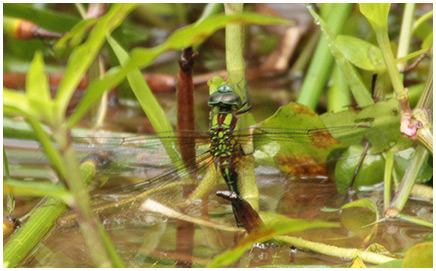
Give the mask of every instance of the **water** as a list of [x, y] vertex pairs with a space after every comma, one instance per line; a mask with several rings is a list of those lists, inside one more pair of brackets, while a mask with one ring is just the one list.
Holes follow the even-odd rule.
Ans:
[[[306, 230], [291, 235], [322, 243], [343, 247], [364, 249], [374, 242], [380, 244], [393, 253], [403, 254], [404, 250], [426, 238], [432, 233], [431, 229], [396, 220], [391, 220], [355, 231], [343, 224], [345, 214], [341, 212], [323, 212], [322, 208], [339, 208], [347, 201], [346, 197], [337, 194], [334, 184], [326, 179], [298, 180], [289, 181], [278, 175], [262, 175], [257, 178], [261, 196], [260, 205], [261, 211], [276, 212], [292, 218], [329, 221], [342, 223], [340, 228]], [[176, 251], [176, 231], [179, 220], [175, 217], [169, 218], [162, 214], [150, 212], [135, 213], [132, 207], [104, 215], [103, 222], [125, 264], [130, 267], [172, 267], [177, 260], [189, 259], [199, 266], [206, 264], [210, 259], [236, 244], [238, 233], [205, 226], [195, 226], [193, 258]], [[93, 265], [81, 234], [77, 226], [69, 227], [59, 227], [41, 244], [39, 249], [28, 260], [24, 267], [92, 267]], [[346, 264], [350, 261], [305, 250], [291, 250], [288, 245], [270, 245], [257, 245], [247, 252], [234, 267], [254, 267], [273, 264], [290, 265], [323, 265], [336, 266]], [[184, 210], [186, 214], [206, 220], [211, 219], [225, 223], [230, 227], [234, 224], [232, 213], [228, 203], [213, 195], [207, 203], [201, 202]], [[432, 215], [432, 206], [429, 202], [410, 200], [405, 210], [406, 214], [415, 215], [417, 211]], [[376, 188], [372, 191], [357, 193], [358, 197], [380, 197], [380, 190]], [[366, 210], [357, 210], [358, 215]], [[221, 184], [219, 188], [224, 188], [226, 184]], [[381, 201], [377, 208], [382, 209]]]

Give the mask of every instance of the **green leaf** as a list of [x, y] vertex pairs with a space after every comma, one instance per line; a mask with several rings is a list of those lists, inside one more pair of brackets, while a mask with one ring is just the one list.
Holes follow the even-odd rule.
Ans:
[[309, 135], [310, 140], [298, 140], [298, 137], [294, 140], [274, 140], [274, 131], [268, 127], [273, 127], [279, 129], [283, 128], [292, 129], [302, 129], [298, 131], [304, 131], [310, 129], [322, 129], [326, 127], [318, 115], [310, 108], [301, 104], [291, 103], [287, 105], [280, 107], [276, 113], [271, 117], [257, 125], [259, 132], [265, 131], [267, 133], [263, 136], [257, 136], [253, 143], [256, 150], [256, 158], [262, 159], [264, 156], [267, 164], [269, 158], [273, 158], [275, 164], [283, 173], [290, 173], [295, 176], [320, 175], [327, 175], [327, 170], [325, 167], [328, 157], [333, 150], [343, 147], [340, 142], [333, 138], [326, 129]]
[[274, 219], [270, 221], [257, 231], [242, 239], [235, 247], [224, 252], [214, 258], [208, 266], [209, 268], [229, 265], [237, 261], [243, 254], [246, 251], [254, 244], [266, 241], [277, 235], [287, 234], [287, 233], [309, 229], [313, 228], [336, 227], [339, 225], [336, 223], [320, 221], [307, 221], [296, 219], [284, 218], [286, 219]]
[[413, 246], [413, 247], [408, 250], [403, 260], [403, 264], [402, 267], [405, 268], [433, 268], [433, 242], [423, 242]]
[[372, 199], [364, 198], [345, 204], [342, 208], [341, 217], [341, 221], [345, 228], [349, 230], [359, 236], [363, 239], [365, 239], [373, 233], [374, 227], [378, 227], [372, 223], [378, 221], [379, 215], [376, 203]]
[[[358, 165], [364, 150], [364, 147], [359, 145], [353, 145], [348, 148], [341, 156], [335, 167], [335, 181], [336, 187], [339, 193], [346, 193], [351, 183], [353, 176]], [[353, 186], [355, 188], [362, 186], [370, 186], [383, 181], [384, 166], [385, 162], [382, 155], [366, 155], [361, 166], [358, 170]]]
[[337, 64], [342, 71], [345, 77], [353, 95], [357, 103], [360, 107], [364, 107], [374, 103], [369, 92], [366, 88], [362, 81], [360, 74], [356, 70], [344, 56], [344, 55], [337, 46], [335, 37], [330, 31], [328, 26], [322, 18], [311, 8], [308, 8], [309, 11], [317, 22], [319, 22], [324, 35], [327, 38], [331, 52], [334, 57]]
[[428, 48], [433, 45], [433, 32], [432, 32], [428, 34], [424, 40], [421, 45], [421, 48]]
[[243, 13], [245, 14], [228, 16], [221, 14], [215, 15], [208, 18], [197, 24], [191, 24], [174, 32], [164, 43], [152, 48], [133, 49], [130, 55], [130, 59], [122, 68], [116, 67], [109, 70], [104, 78], [92, 82], [88, 87], [87, 92], [68, 121], [68, 126], [70, 127], [77, 123], [80, 119], [87, 111], [103, 94], [105, 90], [110, 89], [120, 83], [128, 73], [134, 69], [150, 65], [155, 58], [167, 50], [176, 49], [180, 49], [194, 45], [202, 42], [217, 30], [224, 27], [228, 23], [263, 24], [289, 24], [288, 20], [252, 13]]
[[343, 35], [339, 35], [336, 39], [337, 46], [339, 50], [343, 53], [344, 57], [356, 66], [362, 69], [375, 72], [376, 73], [383, 71], [385, 68], [384, 61], [382, 56], [381, 51], [378, 47], [366, 41], [350, 36]]
[[[183, 49], [183, 48], [201, 43], [211, 34], [224, 27], [229, 23], [252, 24], [268, 25], [271, 24], [280, 24], [289, 25], [292, 23], [288, 20], [271, 16], [262, 15], [257, 13], [246, 12], [239, 15], [226, 15], [220, 14], [211, 16], [197, 24], [193, 24], [178, 30], [165, 41], [161, 46], [174, 49]], [[136, 49], [140, 51], [142, 49]]]
[[[60, 175], [63, 177], [65, 176], [65, 171], [62, 163], [61, 162], [61, 158], [60, 154], [56, 149], [52, 143], [48, 135], [46, 130], [38, 120], [33, 116], [38, 114], [36, 113], [32, 114], [20, 109], [15, 107], [11, 107], [8, 105], [4, 104], [4, 112], [12, 112], [15, 114], [23, 115], [32, 128], [34, 132], [34, 137], [40, 142], [44, 149], [47, 155], [47, 157], [50, 161], [57, 169]], [[9, 97], [11, 93], [8, 90], [7, 94], [8, 100], [12, 97]], [[3, 94], [5, 98], [5, 90]], [[23, 100], [27, 103], [27, 99]]]
[[74, 199], [70, 192], [64, 187], [56, 184], [50, 183], [27, 182], [10, 179], [8, 179], [3, 182], [3, 190], [5, 193], [9, 193], [20, 196], [36, 196], [43, 197], [48, 196], [62, 201], [68, 205], [72, 204]]
[[58, 114], [64, 115], [66, 109], [71, 97], [85, 73], [99, 52], [99, 51], [105, 40], [106, 35], [112, 32], [120, 24], [127, 14], [135, 8], [137, 4], [113, 4], [108, 12], [104, 16], [100, 18], [98, 22], [95, 26], [86, 42], [75, 49], [70, 56], [62, 81], [60, 83], [58, 93], [56, 98], [56, 102], [58, 106]]
[[368, 198], [364, 198], [346, 204], [341, 207], [342, 210], [349, 209], [347, 208], [359, 207], [368, 209], [377, 215], [377, 219], [378, 219], [379, 213], [376, 203], [375, 204], [374, 200]]
[[85, 35], [90, 27], [91, 26], [97, 22], [97, 18], [88, 18], [90, 19], [86, 19], [79, 22], [55, 44], [54, 48], [57, 55], [61, 55], [65, 53], [65, 51], [69, 48], [74, 48], [79, 45], [82, 41], [84, 39]]
[[[31, 106], [29, 106], [28, 100], [25, 94], [12, 90], [5, 88], [3, 88], [3, 101], [4, 111], [8, 113], [8, 107], [13, 108], [26, 113], [27, 114], [35, 116], [38, 116], [37, 112], [35, 112]], [[13, 112], [10, 113], [14, 114]]]
[[[172, 131], [172, 127], [171, 123], [167, 119], [164, 111], [154, 96], [139, 69], [135, 69], [127, 74], [127, 78], [131, 88], [139, 102], [143, 110], [146, 114], [156, 132], [161, 132]], [[127, 52], [111, 37], [106, 37], [109, 43], [116, 55], [122, 66], [129, 61], [129, 56]]]
[[26, 97], [27, 97], [29, 106], [32, 107], [33, 111], [38, 112], [38, 120], [42, 122], [49, 123], [53, 124], [56, 118], [51, 97], [49, 88], [48, 79], [44, 71], [44, 64], [43, 57], [41, 52], [37, 52], [34, 57], [29, 70], [26, 76]]
[[50, 95], [48, 82], [46, 74], [44, 72], [44, 63], [42, 53], [38, 51], [36, 52], [33, 60], [31, 63], [30, 68], [26, 76], [26, 94], [30, 101], [40, 100], [42, 104], [43, 103], [48, 103], [51, 99]]
[[[413, 52], [403, 57], [399, 58], [398, 58], [395, 60], [397, 64], [398, 63], [403, 62], [414, 58], [422, 54], [423, 53], [427, 52], [429, 49], [429, 47], [426, 47], [426, 48], [416, 51]], [[410, 93], [410, 88], [414, 87], [412, 86], [413, 87], [409, 87], [409, 91]], [[410, 99], [410, 94], [409, 97]]]
[[[139, 69], [135, 69], [127, 74], [127, 78], [133, 92], [138, 100], [156, 132], [168, 132], [172, 131], [172, 127], [163, 110], [152, 93], [143, 76]], [[108, 41], [115, 53], [122, 66], [129, 61], [129, 56], [119, 44], [112, 38], [108, 36]], [[165, 140], [162, 141], [168, 154], [171, 158], [174, 164], [176, 164], [181, 161], [175, 150], [176, 146], [171, 142]]]
[[[414, 148], [411, 148], [398, 152], [395, 153], [395, 167], [396, 171], [399, 176], [403, 176], [415, 151], [415, 149]], [[427, 163], [425, 163], [421, 168], [416, 180], [416, 183], [424, 183], [430, 180], [433, 176], [433, 168], [431, 164]]]
[[315, 268], [320, 269], [329, 268], [333, 268], [332, 266], [322, 265], [265, 265], [263, 266], [259, 266], [256, 268]]
[[403, 260], [401, 259], [398, 259], [394, 260], [384, 263], [383, 263], [372, 267], [377, 268], [401, 268], [402, 266]]
[[390, 7], [390, 3], [361, 3], [359, 5], [361, 13], [366, 17], [373, 27], [374, 28], [386, 28], [386, 30], [388, 26], [387, 21]]
[[352, 109], [337, 113], [324, 113], [320, 117], [326, 127], [333, 127], [339, 124], [346, 126], [353, 125], [359, 125], [369, 128], [365, 129], [355, 129], [342, 134], [338, 137], [332, 132], [333, 136], [342, 143], [347, 146], [361, 143], [363, 138], [367, 139], [371, 144], [371, 149], [372, 153], [378, 153], [389, 148], [392, 150], [401, 150], [412, 146], [411, 141], [403, 137], [400, 131], [400, 117], [398, 105], [398, 101], [395, 98], [384, 101], [378, 102], [370, 106], [358, 110]]
[[63, 33], [69, 31], [76, 23], [80, 21], [79, 17], [74, 17], [68, 14], [62, 14], [54, 12], [47, 10], [37, 9], [32, 7], [28, 4], [8, 3], [3, 4], [3, 15], [17, 18], [21, 18], [32, 22], [45, 29], [56, 32]]

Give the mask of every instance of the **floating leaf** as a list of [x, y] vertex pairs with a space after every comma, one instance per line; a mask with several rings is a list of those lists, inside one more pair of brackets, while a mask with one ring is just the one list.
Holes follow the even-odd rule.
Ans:
[[307, 221], [296, 219], [273, 219], [263, 227], [244, 238], [233, 248], [228, 250], [214, 258], [208, 267], [217, 267], [229, 265], [237, 261], [253, 244], [266, 241], [274, 237], [274, 236], [288, 233], [312, 228], [331, 227], [338, 227], [337, 223], [318, 221]]
[[377, 219], [379, 214], [378, 209], [376, 204], [373, 200], [368, 198], [363, 198], [365, 199], [360, 199], [346, 204], [342, 206], [342, 210], [349, 208], [356, 207], [360, 207], [368, 209], [378, 216], [377, 217]]
[[353, 186], [355, 188], [362, 186], [370, 186], [379, 183], [383, 181], [384, 167], [385, 162], [382, 155], [366, 155], [359, 169], [359, 161], [360, 161], [364, 151], [364, 146], [355, 145], [348, 148], [341, 156], [340, 160], [336, 164], [334, 178], [338, 192], [341, 193], [345, 193], [351, 184], [356, 168], [358, 171]]
[[341, 221], [344, 226], [351, 231], [355, 233], [362, 238], [366, 238], [372, 234], [373, 227], [367, 227], [376, 221], [377, 221], [379, 216], [377, 207], [375, 202], [371, 199], [366, 198], [364, 199], [360, 199], [344, 205], [341, 209], [342, 209], [341, 217]]
[[403, 260], [401, 259], [397, 259], [395, 260], [394, 260], [384, 263], [374, 266], [374, 268], [401, 268], [403, 263]]
[[[395, 153], [395, 168], [399, 176], [403, 176], [405, 171], [407, 168], [409, 164], [410, 160], [415, 152], [415, 148], [408, 148], [408, 149], [398, 152]], [[416, 180], [416, 183], [424, 183], [430, 180], [433, 176], [433, 169], [432, 164], [428, 163], [425, 163], [421, 168]]]
[[407, 252], [404, 258], [402, 267], [405, 268], [433, 268], [433, 242], [423, 242], [418, 244], [417, 244], [410, 248]]

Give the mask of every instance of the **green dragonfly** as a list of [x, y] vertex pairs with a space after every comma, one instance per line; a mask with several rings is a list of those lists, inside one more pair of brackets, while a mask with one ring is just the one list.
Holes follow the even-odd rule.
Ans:
[[[335, 127], [326, 127], [314, 112], [302, 105], [292, 104], [280, 109], [274, 116], [255, 127], [235, 130], [239, 114], [249, 111], [251, 107], [247, 92], [243, 96], [244, 102], [230, 85], [222, 85], [208, 98], [211, 109], [210, 130], [205, 132], [197, 131], [176, 131], [176, 138], [172, 132], [153, 135], [106, 137], [102, 136], [92, 137], [74, 137], [77, 151], [84, 156], [90, 153], [102, 154], [111, 163], [106, 167], [102, 166], [101, 173], [107, 176], [133, 176], [139, 178], [141, 182], [126, 186], [101, 194], [93, 196], [94, 206], [97, 212], [118, 209], [138, 210], [138, 204], [148, 198], [163, 199], [175, 199], [184, 193], [181, 186], [198, 186], [199, 181], [221, 175], [230, 191], [239, 194], [241, 179], [241, 172], [250, 167], [247, 157], [253, 155], [255, 159], [256, 175], [266, 171], [278, 172], [287, 178], [326, 178], [330, 166], [341, 160], [358, 160], [360, 155], [344, 158], [339, 156], [344, 150], [346, 145], [360, 141], [364, 137], [383, 137], [383, 131], [374, 132], [365, 123]], [[179, 142], [179, 149], [194, 145], [196, 153], [195, 157], [174, 163], [166, 152], [164, 145], [169, 142], [177, 149], [176, 142]], [[253, 144], [246, 152], [244, 145]], [[205, 197], [201, 195], [189, 199]], [[213, 171], [215, 168], [219, 174]]]

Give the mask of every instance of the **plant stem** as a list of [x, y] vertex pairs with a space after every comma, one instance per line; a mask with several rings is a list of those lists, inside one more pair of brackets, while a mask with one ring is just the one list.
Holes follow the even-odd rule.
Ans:
[[[321, 93], [330, 76], [334, 59], [330, 51], [328, 39], [324, 36], [322, 36], [315, 52], [303, 83], [297, 102], [308, 106], [313, 109], [317, 106]], [[327, 23], [330, 28], [332, 34], [335, 36], [340, 33], [351, 11], [353, 4], [347, 4], [342, 3], [338, 4], [322, 4], [325, 5], [332, 5], [332, 11], [327, 19]]]
[[380, 48], [382, 52], [382, 55], [386, 65], [388, 73], [389, 73], [392, 84], [397, 97], [399, 97], [402, 93], [404, 88], [399, 71], [398, 70], [390, 45], [387, 28], [383, 27], [374, 27], [375, 32], [377, 41]]
[[417, 177], [422, 166], [427, 160], [429, 154], [427, 150], [423, 146], [419, 145], [416, 150], [402, 179], [399, 190], [394, 198], [390, 208], [386, 213], [388, 217], [393, 217], [399, 214], [397, 212], [401, 212], [405, 205], [407, 201], [413, 186]]
[[318, 29], [316, 29], [316, 32], [312, 34], [308, 41], [305, 43], [304, 48], [298, 56], [298, 57], [291, 69], [289, 73], [290, 77], [291, 80], [295, 78], [302, 78], [305, 70], [310, 61], [311, 56], [312, 57], [321, 34], [321, 31]]
[[334, 112], [338, 112], [346, 110], [347, 106], [351, 104], [351, 95], [344, 79], [343, 71], [337, 66], [335, 66], [333, 72], [332, 76], [334, 81], [331, 86], [328, 90], [327, 105], [328, 111]]
[[[405, 57], [408, 53], [411, 41], [412, 33], [412, 29], [414, 14], [416, 3], [406, 3], [404, 12], [403, 16], [403, 20], [401, 26], [401, 30], [398, 47], [397, 54], [397, 58]], [[400, 70], [403, 70], [407, 65], [407, 61], [403, 61], [397, 65]]]
[[92, 258], [95, 264], [99, 267], [112, 267], [111, 262], [106, 251], [99, 232], [99, 222], [93, 213], [90, 207], [90, 198], [80, 174], [79, 165], [73, 147], [71, 138], [68, 132], [60, 127], [59, 127], [53, 131], [55, 140], [60, 147], [62, 159], [66, 174], [65, 176], [70, 192], [74, 195], [75, 203], [72, 207], [76, 211], [78, 212], [78, 219], [80, 227], [83, 233]]
[[433, 223], [417, 218], [402, 214], [400, 214], [396, 217], [398, 218], [405, 221], [413, 223], [419, 225], [427, 227], [433, 228]]
[[327, 255], [343, 258], [349, 259], [351, 260], [359, 257], [362, 261], [377, 264], [379, 264], [394, 260], [396, 259], [376, 253], [357, 249], [353, 248], [343, 248], [325, 244], [309, 241], [298, 237], [284, 236], [278, 236], [274, 239], [280, 240], [293, 245], [296, 247], [306, 249]]
[[27, 222], [13, 234], [10, 240], [4, 245], [3, 252], [3, 260], [5, 267], [16, 267], [41, 240], [41, 239], [51, 228], [55, 223], [59, 216], [63, 214], [67, 206], [53, 199], [49, 199], [44, 205], [34, 211]]
[[391, 191], [392, 173], [394, 161], [394, 154], [391, 150], [386, 153], [385, 163], [384, 180], [384, 209], [385, 213], [388, 210], [391, 199]]
[[[228, 73], [229, 85], [234, 86], [236, 91], [244, 91], [248, 94], [246, 88], [246, 84], [242, 85], [241, 80], [245, 83], [245, 68], [243, 54], [243, 34], [242, 36], [243, 28], [241, 24], [226, 24], [226, 68]], [[256, 210], [260, 209], [258, 204], [259, 192], [255, 181], [254, 170], [254, 164], [247, 161], [247, 163], [243, 174], [239, 174], [239, 185], [242, 197], [249, 202], [252, 207]], [[242, 14], [243, 10], [243, 4], [239, 3], [229, 3], [224, 5], [226, 15], [238, 14]], [[242, 114], [238, 121], [239, 129], [248, 128], [249, 126], [249, 121], [248, 114]], [[240, 96], [245, 97], [244, 93], [239, 93]]]

